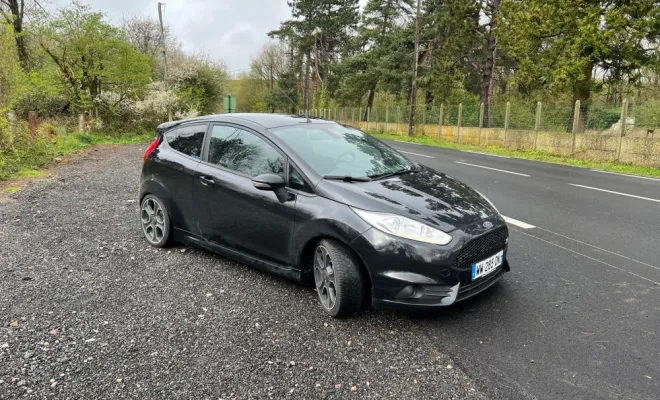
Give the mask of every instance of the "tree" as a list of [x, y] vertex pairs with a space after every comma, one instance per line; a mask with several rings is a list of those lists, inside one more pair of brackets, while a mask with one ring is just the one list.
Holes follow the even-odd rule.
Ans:
[[[160, 25], [157, 19], [148, 17], [132, 16], [128, 16], [123, 19], [121, 28], [125, 35], [128, 42], [132, 44], [139, 52], [150, 57], [154, 58], [159, 55], [161, 48], [161, 36]], [[169, 28], [165, 27], [165, 34], [166, 38], [170, 37]]]
[[475, 66], [470, 62], [470, 58], [478, 58], [474, 55], [481, 50], [481, 46], [476, 45], [479, 14], [479, 2], [474, 0], [426, 0], [422, 20], [422, 41], [424, 45], [420, 52], [420, 87], [426, 89], [427, 93], [426, 99], [427, 107], [434, 97], [444, 101], [455, 101], [454, 95], [461, 96], [467, 86], [466, 82]]
[[220, 67], [207, 64], [202, 64], [173, 80], [175, 90], [179, 97], [196, 109], [200, 114], [205, 115], [217, 113], [219, 108], [224, 91], [224, 85], [227, 79], [226, 72], [224, 66]]
[[553, 93], [570, 91], [573, 101], [579, 100], [586, 106], [578, 122], [579, 130], [584, 129], [585, 116], [594, 86], [593, 71], [597, 68], [623, 75], [634, 73], [658, 58], [658, 51], [654, 46], [660, 34], [660, 6], [656, 0], [580, 0], [503, 0], [499, 34], [500, 41], [517, 63], [516, 81], [521, 92], [527, 95], [542, 91]]
[[136, 50], [125, 38], [120, 30], [106, 23], [103, 14], [91, 11], [89, 7], [74, 3], [67, 8], [60, 9], [54, 17], [44, 17], [39, 24], [37, 38], [39, 45], [58, 67], [63, 81], [69, 89], [74, 105], [82, 109], [92, 109], [95, 100], [103, 90], [113, 91], [119, 94], [119, 99], [137, 96], [150, 80], [150, 71], [148, 58]]
[[[342, 77], [339, 96], [356, 101], [360, 101], [366, 92], [367, 96], [366, 110], [373, 108], [376, 91], [378, 85], [388, 73], [385, 65], [393, 51], [396, 52], [394, 31], [398, 29], [400, 25], [409, 19], [412, 9], [412, 0], [369, 0], [364, 8], [360, 25], [351, 50], [350, 57], [345, 58], [338, 69]], [[365, 110], [365, 120], [367, 111]]]
[[[481, 39], [484, 45], [482, 61], [477, 61], [472, 56], [472, 52], [467, 53], [471, 62], [481, 73], [481, 80], [480, 101], [484, 106], [484, 111], [483, 120], [488, 127], [490, 119], [490, 102], [493, 79], [493, 73], [495, 68], [497, 44], [496, 37], [497, 21], [499, 17], [501, 0], [480, 0], [481, 10], [486, 21], [483, 25], [478, 26], [475, 31], [478, 36], [477, 39]], [[476, 13], [477, 22], [475, 21], [478, 25], [480, 13]]]
[[298, 0], [287, 2], [292, 9], [292, 19], [282, 22], [280, 29], [269, 32], [269, 36], [277, 38], [292, 45], [304, 60], [303, 64], [304, 86], [303, 102], [304, 108], [308, 111], [310, 94], [309, 70], [313, 65], [314, 71], [313, 79], [315, 91], [319, 91], [325, 80], [331, 81], [329, 74], [332, 69], [332, 64], [336, 63], [348, 43], [357, 26], [359, 15], [358, 0]]
[[18, 99], [25, 77], [18, 58], [14, 38], [13, 27], [0, 21], [0, 115], [3, 109], [11, 107]]
[[[276, 84], [282, 74], [290, 68], [290, 63], [286, 54], [286, 49], [281, 43], [269, 43], [264, 46], [260, 52], [252, 61], [250, 65], [250, 76], [254, 79], [259, 80], [266, 83], [268, 89], [267, 100], [271, 112], [275, 112], [278, 107], [279, 100], [283, 97], [276, 93], [279, 89]], [[288, 109], [290, 101], [286, 99], [285, 103]]]
[[28, 72], [28, 65], [29, 61], [26, 41], [25, 40], [25, 34], [23, 27], [25, 15], [26, 1], [24, 0], [0, 0], [0, 16], [2, 16], [7, 23], [12, 25], [17, 50], [20, 63], [24, 70]]

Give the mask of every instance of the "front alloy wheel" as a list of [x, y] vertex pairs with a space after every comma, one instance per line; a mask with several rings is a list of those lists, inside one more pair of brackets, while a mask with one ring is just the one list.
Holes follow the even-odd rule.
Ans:
[[324, 246], [320, 245], [316, 248], [314, 262], [314, 276], [317, 289], [321, 303], [326, 310], [331, 310], [334, 306], [336, 302], [336, 290], [335, 275], [332, 260], [327, 249]]
[[323, 239], [315, 248], [313, 260], [314, 281], [321, 305], [327, 313], [334, 317], [348, 316], [356, 313], [361, 309], [365, 291], [365, 281], [362, 267], [359, 260], [350, 249], [341, 243], [333, 240]]

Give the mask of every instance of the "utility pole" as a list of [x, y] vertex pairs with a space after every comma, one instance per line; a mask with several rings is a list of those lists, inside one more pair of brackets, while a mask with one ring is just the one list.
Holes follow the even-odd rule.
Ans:
[[420, 26], [419, 25], [421, 2], [421, 0], [417, 0], [415, 24], [415, 33], [414, 54], [413, 71], [411, 88], [410, 107], [409, 123], [408, 134], [410, 136], [414, 136], [415, 126], [414, 117], [415, 119], [416, 95], [416, 83], [418, 67]]
[[[165, 3], [158, 2], [158, 10], [160, 26], [161, 34], [161, 39], [162, 53], [164, 73], [164, 78], [165, 88], [166, 92], [169, 92], [169, 86], [167, 66], [166, 48], [164, 31], [162, 13], [162, 7]], [[168, 117], [171, 122], [172, 120], [172, 116], [171, 111], [168, 104], [167, 109], [168, 107]]]

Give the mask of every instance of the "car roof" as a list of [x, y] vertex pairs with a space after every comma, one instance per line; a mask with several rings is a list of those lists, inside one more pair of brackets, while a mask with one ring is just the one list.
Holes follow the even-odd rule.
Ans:
[[161, 132], [167, 129], [184, 123], [201, 122], [233, 122], [248, 121], [259, 125], [266, 129], [309, 123], [325, 123], [332, 124], [335, 122], [322, 119], [312, 118], [308, 118], [303, 115], [289, 115], [279, 114], [257, 113], [232, 113], [230, 114], [217, 114], [198, 117], [177, 121], [168, 122], [161, 124], [156, 128]]

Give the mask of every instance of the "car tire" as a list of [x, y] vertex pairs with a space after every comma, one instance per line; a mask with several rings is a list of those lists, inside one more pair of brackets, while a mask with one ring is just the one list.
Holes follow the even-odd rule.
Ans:
[[361, 310], [365, 296], [365, 280], [360, 260], [347, 246], [334, 240], [324, 239], [319, 242], [314, 250], [312, 263], [315, 287], [321, 304], [325, 311], [333, 317], [339, 317], [352, 316]]
[[140, 217], [143, 233], [151, 246], [160, 248], [165, 247], [171, 242], [171, 220], [165, 204], [161, 199], [154, 195], [148, 193], [142, 200], [140, 207]]

